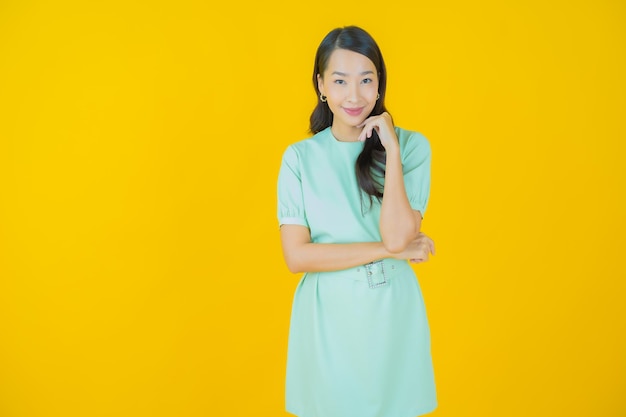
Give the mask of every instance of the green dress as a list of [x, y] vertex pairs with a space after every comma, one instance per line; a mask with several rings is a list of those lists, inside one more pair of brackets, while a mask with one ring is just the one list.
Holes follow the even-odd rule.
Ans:
[[[411, 417], [431, 412], [437, 405], [435, 386], [430, 347], [430, 333], [422, 294], [414, 272], [408, 262], [387, 258], [364, 265], [339, 271], [305, 273], [297, 287], [293, 302], [288, 347], [286, 384], [286, 411], [302, 417]], [[280, 224], [295, 224], [309, 227], [313, 243], [345, 243], [381, 241], [379, 228], [380, 202], [370, 204], [367, 196], [362, 195], [355, 176], [355, 162], [364, 145], [360, 142], [341, 142], [336, 140], [328, 128], [312, 137], [290, 145], [284, 153], [278, 180], [278, 219]], [[428, 201], [430, 182], [430, 145], [423, 135], [395, 127], [400, 145], [406, 191], [412, 208], [424, 213]]]

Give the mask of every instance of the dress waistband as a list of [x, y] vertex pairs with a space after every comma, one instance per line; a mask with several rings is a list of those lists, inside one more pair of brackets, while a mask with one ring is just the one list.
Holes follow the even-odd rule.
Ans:
[[364, 282], [368, 284], [370, 288], [376, 288], [388, 284], [395, 276], [408, 274], [407, 272], [413, 274], [412, 269], [407, 260], [399, 260], [391, 258], [386, 258], [365, 264], [342, 270], [330, 272], [327, 274], [332, 274], [334, 279], [341, 278], [351, 279]]

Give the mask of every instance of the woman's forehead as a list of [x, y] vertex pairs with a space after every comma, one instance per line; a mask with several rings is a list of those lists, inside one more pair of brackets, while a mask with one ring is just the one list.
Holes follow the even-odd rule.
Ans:
[[335, 49], [331, 54], [329, 58], [327, 67], [325, 72], [339, 72], [345, 75], [359, 75], [370, 72], [376, 72], [376, 68], [373, 62], [366, 56], [357, 52], [345, 49]]

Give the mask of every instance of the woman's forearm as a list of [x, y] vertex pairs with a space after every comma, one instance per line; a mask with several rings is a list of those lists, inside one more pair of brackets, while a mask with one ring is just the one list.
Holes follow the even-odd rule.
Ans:
[[387, 156], [385, 178], [384, 195], [382, 200], [380, 222], [380, 230], [384, 246], [389, 252], [396, 253], [403, 251], [406, 247], [416, 236], [419, 232], [421, 224], [410, 205], [405, 189], [399, 148], [387, 149]]
[[302, 243], [295, 246], [287, 247], [283, 244], [283, 251], [286, 263], [290, 271], [294, 273], [303, 272], [319, 272], [340, 270], [364, 264], [380, 259], [392, 256], [385, 248], [382, 242], [370, 242], [338, 244], [312, 243], [308, 243]]

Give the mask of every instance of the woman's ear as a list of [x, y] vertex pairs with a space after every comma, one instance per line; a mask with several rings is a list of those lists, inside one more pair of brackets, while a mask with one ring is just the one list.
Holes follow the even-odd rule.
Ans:
[[318, 91], [323, 95], [325, 95], [323, 91], [323, 80], [320, 74], [317, 74], [317, 79]]

